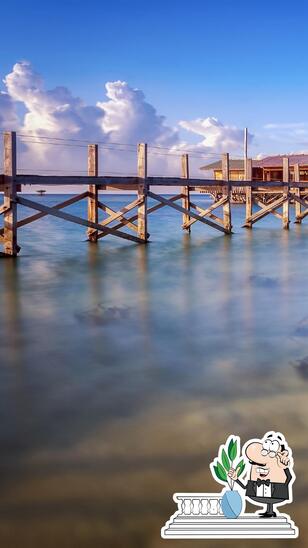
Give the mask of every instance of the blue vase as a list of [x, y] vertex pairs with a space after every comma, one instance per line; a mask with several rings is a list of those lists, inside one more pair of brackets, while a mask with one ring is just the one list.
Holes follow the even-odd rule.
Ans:
[[239, 493], [235, 490], [226, 490], [223, 496], [221, 505], [224, 516], [229, 519], [233, 519], [237, 518], [240, 514], [242, 509], [242, 499]]

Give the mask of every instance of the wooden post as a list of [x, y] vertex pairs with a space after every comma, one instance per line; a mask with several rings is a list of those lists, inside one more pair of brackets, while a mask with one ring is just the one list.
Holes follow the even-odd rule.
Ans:
[[[88, 190], [89, 194], [88, 199], [88, 221], [98, 223], [98, 189], [97, 185], [88, 185]], [[89, 144], [88, 147], [88, 176], [98, 177], [98, 144]], [[92, 242], [97, 242], [98, 231], [90, 227], [87, 231], [88, 239]]]
[[229, 167], [229, 154], [222, 154], [222, 179], [227, 183], [222, 187], [223, 198], [227, 198], [227, 202], [223, 206], [223, 217], [224, 227], [230, 234], [232, 230], [231, 211], [231, 194], [229, 180], [230, 180]]
[[148, 191], [146, 179], [147, 179], [147, 144], [141, 142], [138, 146], [138, 175], [139, 179], [138, 190], [138, 199], [142, 199], [142, 203], [138, 207], [138, 237], [142, 239], [146, 243], [148, 238], [147, 227], [147, 191]]
[[289, 158], [284, 156], [283, 161], [283, 182], [287, 184], [283, 187], [283, 197], [285, 198], [285, 202], [283, 204], [283, 228], [285, 229], [289, 229], [289, 221], [290, 223], [289, 214]]
[[[253, 197], [252, 194], [252, 186], [247, 186], [246, 189], [246, 219], [245, 227], [250, 228], [252, 228], [252, 224], [249, 220], [248, 222], [247, 219], [251, 218], [252, 214]], [[244, 177], [246, 181], [252, 181], [252, 159], [247, 158], [245, 162], [245, 175]]]
[[[302, 209], [301, 207], [301, 203], [295, 201], [295, 223], [296, 223], [300, 224], [302, 220], [300, 216], [301, 214]], [[294, 167], [294, 182], [300, 182], [300, 168], [299, 164], [295, 164]], [[296, 196], [300, 198], [300, 188], [294, 188], [293, 191]]]
[[4, 203], [3, 205], [5, 209], [4, 214], [4, 230], [3, 234], [4, 238], [4, 253], [11, 256], [17, 256], [20, 249], [17, 243], [17, 204], [15, 200], [16, 198], [16, 132], [4, 132]]
[[[186, 209], [190, 210], [190, 193], [189, 186], [186, 185], [181, 187], [181, 194], [183, 195], [182, 200], [182, 207]], [[182, 178], [187, 179], [189, 179], [189, 158], [188, 154], [183, 154], [181, 158]], [[187, 213], [183, 213], [183, 228], [186, 228], [186, 229], [190, 234], [191, 230], [191, 226], [187, 227], [184, 225], [190, 221], [190, 217]]]

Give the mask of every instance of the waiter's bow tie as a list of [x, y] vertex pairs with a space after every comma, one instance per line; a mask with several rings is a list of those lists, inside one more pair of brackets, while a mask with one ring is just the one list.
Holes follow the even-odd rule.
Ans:
[[257, 482], [257, 485], [258, 487], [263, 484], [264, 485], [269, 486], [270, 484], [270, 480], [268, 479], [266, 480], [262, 480], [258, 478], [256, 484]]

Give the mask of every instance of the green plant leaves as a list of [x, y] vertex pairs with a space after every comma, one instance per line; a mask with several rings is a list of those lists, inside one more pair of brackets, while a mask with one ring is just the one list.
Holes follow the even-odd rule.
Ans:
[[237, 455], [237, 441], [231, 438], [231, 439], [228, 446], [228, 454], [231, 461], [232, 462], [233, 462]]
[[225, 449], [222, 450], [222, 456], [221, 454], [222, 459], [222, 463], [224, 467], [227, 472], [230, 470], [230, 462], [226, 453]]
[[236, 469], [238, 477], [242, 474], [245, 468], [245, 464], [243, 460], [244, 459], [242, 459], [237, 466]]
[[225, 470], [219, 461], [216, 461], [216, 467], [214, 464], [214, 470], [216, 475], [219, 480], [226, 482], [227, 480], [227, 475]]
[[240, 443], [236, 437], [231, 437], [225, 445], [220, 447], [220, 451], [218, 456], [211, 465], [211, 469], [213, 476], [217, 478], [220, 482], [224, 482], [229, 484], [230, 488], [233, 489], [234, 482], [228, 478], [228, 472], [230, 471], [231, 467], [236, 469], [238, 478], [243, 472], [245, 468], [244, 459], [242, 459], [236, 465], [238, 451], [239, 453], [239, 459], [241, 450], [239, 443]]

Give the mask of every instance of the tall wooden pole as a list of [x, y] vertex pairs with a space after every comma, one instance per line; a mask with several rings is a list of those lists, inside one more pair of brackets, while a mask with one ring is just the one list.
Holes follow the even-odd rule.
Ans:
[[[88, 190], [89, 194], [88, 199], [88, 221], [98, 223], [98, 189], [97, 185], [88, 185]], [[89, 144], [88, 147], [88, 176], [98, 177], [98, 144]], [[98, 231], [90, 227], [87, 232], [88, 237], [89, 241], [93, 242], [97, 242]]]
[[226, 202], [223, 206], [223, 217], [224, 227], [230, 234], [232, 230], [231, 209], [231, 194], [229, 180], [230, 180], [229, 159], [229, 155], [230, 154], [226, 153], [222, 155], [222, 178], [225, 183], [223, 187], [223, 198], [227, 198]]
[[[302, 220], [301, 217], [301, 203], [295, 200], [295, 223], [296, 223], [300, 224]], [[294, 167], [294, 182], [299, 183], [300, 181], [300, 168], [299, 164], [295, 164]], [[299, 199], [300, 197], [300, 188], [294, 188], [294, 193]]]
[[148, 238], [147, 227], [147, 190], [148, 192], [147, 183], [147, 144], [143, 143], [139, 143], [137, 151], [138, 151], [138, 176], [139, 180], [138, 187], [138, 199], [142, 200], [140, 205], [138, 207], [138, 237], [142, 239], [146, 243]]
[[244, 128], [244, 171], [246, 174], [247, 169], [248, 151], [248, 127]]
[[4, 132], [4, 203], [3, 205], [5, 209], [4, 216], [4, 230], [3, 234], [4, 238], [4, 253], [11, 256], [17, 256], [20, 249], [17, 243], [17, 204], [15, 200], [16, 198], [16, 132]]
[[[181, 187], [182, 201], [182, 207], [188, 210], [190, 210], [190, 193], [189, 186], [186, 185]], [[189, 179], [189, 158], [188, 154], [184, 154], [181, 156], [181, 160], [182, 178], [185, 179]], [[190, 221], [190, 217], [187, 213], [183, 213], [183, 228], [186, 228], [186, 229], [190, 234], [191, 228], [191, 227], [185, 227], [185, 224], [189, 222]]]
[[283, 197], [285, 198], [285, 202], [283, 204], [283, 228], [285, 229], [289, 229], [289, 225], [290, 221], [289, 216], [289, 165], [289, 158], [284, 156], [283, 161], [283, 182], [287, 184], [283, 187]]
[[[247, 222], [247, 219], [251, 218], [252, 214], [253, 197], [252, 194], [252, 187], [251, 185], [246, 187], [246, 220], [245, 227], [250, 228], [252, 228], [252, 223], [248, 220]], [[245, 175], [244, 177], [246, 181], [252, 181], [252, 159], [247, 158], [245, 164]]]

